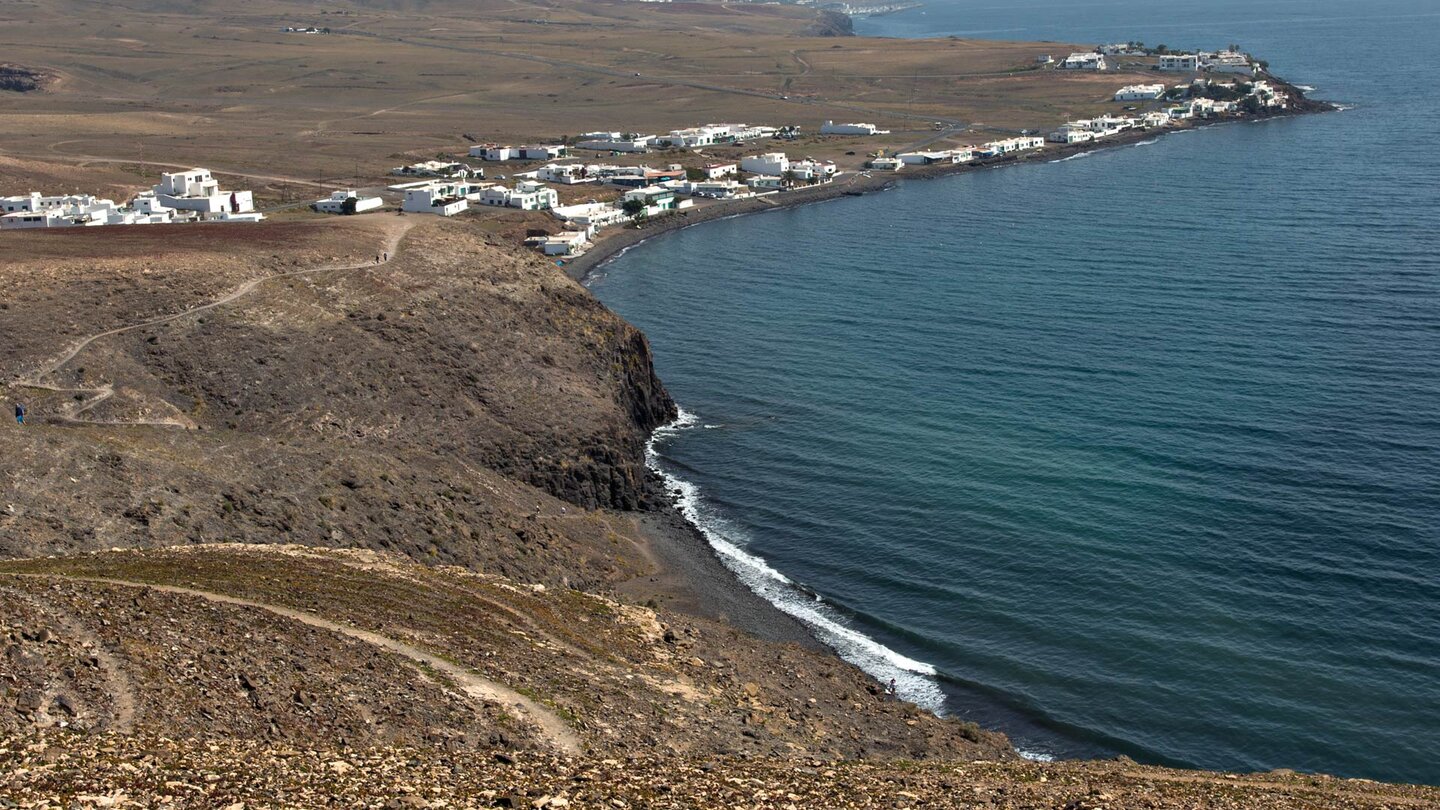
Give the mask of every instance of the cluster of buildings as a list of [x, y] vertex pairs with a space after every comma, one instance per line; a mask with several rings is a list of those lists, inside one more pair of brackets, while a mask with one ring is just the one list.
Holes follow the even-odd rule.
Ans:
[[1246, 75], [1254, 75], [1259, 72], [1259, 66], [1246, 54], [1233, 50], [1224, 50], [1216, 52], [1200, 52], [1192, 54], [1181, 53], [1160, 55], [1158, 69], [1167, 72], [1207, 72]]
[[951, 149], [907, 152], [891, 156], [882, 155], [871, 159], [867, 164], [868, 169], [882, 171], [897, 171], [906, 166], [922, 166], [965, 163], [1043, 148], [1045, 140], [1039, 137], [1023, 136], [994, 141], [978, 146], [970, 146]]
[[1283, 109], [1289, 104], [1285, 94], [1276, 90], [1268, 81], [1258, 81], [1248, 84], [1220, 84], [1201, 78], [1187, 85], [1179, 85], [1171, 91], [1161, 84], [1126, 86], [1114, 94], [1117, 101], [1159, 100], [1168, 97], [1182, 97], [1181, 101], [1135, 117], [1105, 116], [1068, 122], [1047, 137], [1049, 141], [1062, 144], [1082, 143], [1111, 136], [1129, 129], [1147, 129], [1167, 126], [1176, 121], [1208, 118], [1241, 112], [1250, 98], [1259, 109]]
[[1170, 118], [1165, 112], [1155, 112], [1136, 117], [1121, 117], [1107, 115], [1091, 119], [1081, 119], [1068, 122], [1047, 136], [1047, 140], [1054, 143], [1065, 144], [1081, 143], [1106, 138], [1131, 129], [1139, 129], [1164, 126], [1169, 124]]
[[716, 123], [675, 130], [663, 135], [653, 135], [604, 131], [584, 133], [579, 137], [573, 148], [592, 151], [619, 153], [641, 153], [656, 149], [678, 148], [689, 149], [728, 144], [734, 144], [777, 136], [784, 131], [780, 128], [740, 123]]
[[0, 198], [0, 229], [16, 229], [176, 223], [206, 221], [231, 222], [259, 222], [265, 216], [254, 210], [252, 191], [223, 191], [208, 169], [196, 168], [187, 171], [162, 174], [160, 182], [123, 205], [91, 195], [69, 195], [47, 196], [35, 191], [27, 195]]
[[563, 164], [541, 166], [532, 173], [537, 179], [549, 177], [566, 178], [554, 182], [598, 182], [627, 189], [614, 202], [593, 202], [551, 207], [549, 212], [564, 223], [565, 230], [558, 234], [532, 237], [528, 243], [549, 257], [575, 257], [589, 247], [589, 239], [600, 229], [646, 217], [653, 217], [691, 207], [697, 199], [733, 200], [765, 194], [796, 186], [832, 182], [839, 173], [836, 163], [807, 158], [794, 160], [781, 151], [746, 156], [737, 163], [713, 163], [688, 172], [677, 164], [662, 171], [645, 167]]
[[[1183, 53], [1167, 53], [1159, 55], [1157, 69], [1166, 72], [1207, 72], [1253, 75], [1259, 71], [1259, 66], [1246, 54], [1232, 49], [1213, 52]], [[1072, 70], [1104, 71], [1110, 69], [1111, 65], [1107, 57], [1126, 55], [1145, 55], [1145, 51], [1129, 44], [1102, 45], [1097, 51], [1072, 53], [1056, 65], [1057, 69]], [[1047, 54], [1037, 60], [1042, 64], [1051, 64], [1055, 60]]]
[[512, 188], [500, 184], [484, 183], [463, 179], [450, 179], [400, 185], [389, 187], [404, 194], [401, 206], [403, 212], [453, 216], [469, 209], [471, 203], [494, 207], [506, 207], [529, 211], [550, 209], [559, 204], [557, 191], [533, 180], [521, 180]]

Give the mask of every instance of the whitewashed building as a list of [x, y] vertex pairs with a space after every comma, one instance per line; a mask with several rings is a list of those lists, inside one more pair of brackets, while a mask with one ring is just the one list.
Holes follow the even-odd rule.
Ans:
[[605, 202], [593, 202], [566, 206], [555, 206], [550, 209], [551, 215], [563, 221], [587, 228], [593, 232], [599, 229], [624, 222], [629, 217], [617, 205]]
[[787, 155], [783, 151], [743, 157], [740, 162], [740, 169], [749, 173], [770, 176], [781, 176], [790, 168], [790, 162]]
[[889, 130], [879, 129], [876, 125], [868, 123], [836, 123], [831, 120], [825, 120], [820, 129], [820, 135], [841, 135], [868, 136], [889, 134]]
[[1165, 94], [1165, 86], [1161, 84], [1141, 84], [1126, 86], [1117, 91], [1114, 97], [1114, 101], [1142, 101], [1158, 99]]
[[627, 153], [642, 153], [649, 150], [655, 136], [615, 132], [595, 132], [582, 134], [579, 141], [575, 144], [575, 148], [596, 151]]
[[437, 181], [405, 189], [401, 208], [403, 212], [433, 214], [447, 217], [456, 215], [468, 209], [469, 205], [465, 195], [470, 187]]
[[547, 256], [576, 256], [582, 254], [589, 245], [589, 234], [585, 231], [566, 231], [546, 237], [542, 237], [539, 241], [539, 247], [542, 253]]
[[1159, 56], [1158, 70], [1170, 72], [1197, 72], [1200, 68], [1200, 58], [1198, 54], [1164, 54]]
[[196, 168], [182, 172], [162, 173], [160, 183], [154, 186], [154, 194], [161, 205], [178, 211], [189, 212], [203, 220], [233, 221], [259, 221], [264, 216], [254, 211], [252, 192], [245, 190], [223, 191], [208, 169]]
[[676, 210], [680, 206], [674, 190], [661, 186], [649, 186], [628, 191], [622, 197], [622, 202], [631, 202], [638, 201], [644, 205], [644, 212], [646, 216], [652, 216]]
[[385, 202], [379, 197], [362, 197], [356, 190], [337, 190], [331, 194], [329, 198], [318, 200], [311, 205], [316, 212], [335, 214], [356, 214], [381, 208]]
[[734, 163], [716, 163], [703, 166], [701, 170], [707, 180], [719, 180], [729, 177], [734, 177], [738, 175], [738, 166]]
[[1059, 69], [1072, 70], [1082, 70], [1103, 71], [1109, 68], [1105, 55], [1097, 52], [1072, 53], [1059, 65]]
[[483, 176], [482, 170], [472, 168], [463, 163], [448, 161], [430, 160], [393, 168], [390, 173], [395, 176], [416, 177], [467, 178], [473, 176]]

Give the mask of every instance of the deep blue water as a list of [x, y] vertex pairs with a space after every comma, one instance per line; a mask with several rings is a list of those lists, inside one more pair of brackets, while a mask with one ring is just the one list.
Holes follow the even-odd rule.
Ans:
[[659, 440], [657, 463], [685, 486], [688, 505], [745, 580], [818, 626], [820, 636], [918, 702], [1007, 730], [1029, 752], [1066, 756], [1125, 753], [1145, 761], [1234, 769], [1291, 768], [1440, 784], [1440, 143], [1440, 9], [1431, 0], [973, 3], [932, 0], [925, 10], [867, 21], [862, 31], [900, 36], [943, 34], [1098, 42], [1134, 39], [1194, 48], [1239, 43], [1270, 60], [1275, 71], [1353, 109], [1337, 114], [1213, 128], [1066, 161], [906, 183], [892, 192], [700, 226], [652, 241], [606, 266], [593, 291], [652, 337], [662, 378], [696, 423]]

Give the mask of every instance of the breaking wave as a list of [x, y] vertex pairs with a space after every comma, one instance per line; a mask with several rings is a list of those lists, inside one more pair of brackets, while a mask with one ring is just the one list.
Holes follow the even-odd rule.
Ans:
[[703, 426], [695, 415], [681, 409], [676, 420], [656, 430], [646, 447], [647, 463], [677, 496], [676, 503], [683, 516], [699, 529], [719, 559], [745, 586], [778, 609], [805, 624], [819, 640], [836, 651], [841, 658], [857, 666], [883, 684], [895, 679], [898, 696], [938, 715], [944, 715], [945, 699], [932, 665], [906, 657], [849, 626], [846, 618], [819, 595], [792, 580], [746, 549], [748, 542], [743, 530], [716, 512], [704, 499], [697, 485], [667, 470], [657, 447], [685, 430]]
[[1096, 153], [1093, 151], [1082, 151], [1075, 154], [1053, 160], [1049, 163], [1062, 163], [1087, 157]]

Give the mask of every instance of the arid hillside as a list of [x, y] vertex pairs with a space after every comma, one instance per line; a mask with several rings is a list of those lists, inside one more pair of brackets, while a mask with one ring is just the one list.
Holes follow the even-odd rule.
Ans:
[[477, 566], [537, 581], [612, 582], [628, 565], [605, 521], [572, 511], [574, 506], [633, 508], [647, 498], [642, 443], [673, 407], [652, 373], [646, 340], [545, 262], [495, 249], [465, 226], [390, 215], [348, 221], [246, 228], [197, 226], [8, 235], [3, 242], [7, 316], [0, 325], [9, 395], [29, 406], [31, 428], [0, 433], [6, 459], [0, 546], [10, 556], [203, 542], [287, 542], [393, 550], [420, 559]]
[[1416, 808], [1437, 806], [1440, 791], [1279, 772], [1241, 777], [1143, 767], [1129, 761], [1045, 764], [1018, 760], [999, 737], [889, 699], [866, 678], [822, 652], [758, 641], [715, 623], [451, 567], [421, 566], [393, 555], [285, 546], [210, 545], [0, 563], [0, 634], [7, 638], [6, 710], [0, 714], [0, 793], [13, 799], [54, 798], [63, 806], [288, 807], [333, 805], [375, 807], [846, 808], [850, 807], [1147, 808]]

